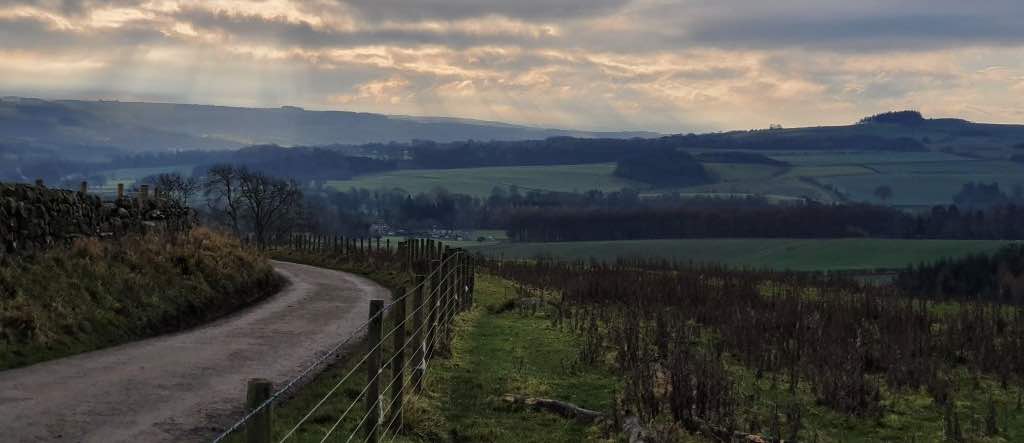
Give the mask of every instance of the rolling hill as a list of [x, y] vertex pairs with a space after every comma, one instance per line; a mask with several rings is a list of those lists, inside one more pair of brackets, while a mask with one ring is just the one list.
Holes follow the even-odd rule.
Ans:
[[460, 140], [515, 140], [540, 139], [556, 136], [619, 138], [656, 135], [651, 133], [613, 132], [604, 133], [540, 128], [468, 119], [399, 116], [339, 111], [308, 111], [297, 107], [265, 108], [247, 108], [203, 105], [107, 101], [48, 100], [14, 97], [0, 98], [0, 146], [7, 155], [28, 148], [37, 154], [47, 152], [79, 159], [102, 158], [112, 153], [193, 149], [213, 150], [234, 149], [256, 144], [277, 144], [282, 146], [408, 142], [415, 140], [430, 140], [440, 142]]

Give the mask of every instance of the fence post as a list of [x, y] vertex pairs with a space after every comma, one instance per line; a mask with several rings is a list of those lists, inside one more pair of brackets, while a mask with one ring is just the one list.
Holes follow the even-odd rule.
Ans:
[[[405, 359], [406, 333], [406, 310], [407, 300], [403, 298], [400, 301], [394, 304], [394, 316], [396, 323], [394, 335], [394, 350], [395, 354], [392, 369], [393, 398], [390, 413], [389, 423], [396, 422], [400, 431], [403, 423], [404, 389], [405, 381], [405, 369], [406, 363]], [[405, 288], [399, 287], [397, 293], [399, 297], [405, 297], [406, 293]]]
[[424, 358], [425, 354], [424, 329], [424, 313], [423, 308], [427, 307], [424, 303], [424, 289], [426, 282], [426, 275], [420, 274], [415, 275], [416, 289], [413, 301], [414, 306], [413, 317], [413, 336], [412, 338], [414, 345], [411, 361], [413, 368], [411, 383], [417, 392], [421, 391], [422, 387], [421, 381], [424, 375], [426, 363]]
[[455, 294], [453, 290], [454, 269], [453, 265], [454, 259], [451, 249], [446, 246], [442, 255], [442, 260], [444, 260], [442, 291], [443, 296], [442, 301], [443, 310], [442, 311], [442, 321], [444, 334], [442, 337], [447, 346], [451, 335], [451, 321], [453, 313], [452, 309], [456, 304]]
[[435, 337], [438, 332], [440, 303], [440, 299], [442, 270], [440, 260], [432, 260], [430, 268], [433, 274], [431, 280], [428, 306], [432, 307], [429, 317], [428, 323], [427, 348], [425, 359], [429, 359], [433, 356], [434, 350]]
[[381, 418], [380, 409], [380, 377], [382, 373], [381, 344], [383, 321], [383, 300], [370, 300], [368, 339], [368, 345], [371, 350], [367, 360], [367, 374], [368, 386], [366, 398], [367, 420], [365, 425], [369, 443], [379, 443], [379, 435], [378, 430]]
[[124, 199], [124, 183], [118, 183], [117, 186], [117, 200], [121, 200]]
[[466, 292], [466, 284], [465, 286], [466, 276], [465, 256], [464, 252], [460, 251], [457, 262], [458, 269], [457, 274], [458, 277], [457, 282], [456, 289], [459, 294], [460, 305], [459, 308], [460, 311], [465, 311], [468, 306], [468, 295]]
[[80, 184], [80, 191], [79, 191], [82, 195], [86, 195], [88, 192], [88, 182], [83, 180]]
[[[253, 416], [246, 427], [246, 443], [270, 443], [272, 436], [272, 404], [269, 404]], [[255, 378], [248, 381], [247, 385], [246, 408], [249, 413], [254, 410], [264, 403], [270, 398], [272, 389], [272, 383], [268, 380], [260, 378]]]
[[475, 271], [476, 265], [476, 258], [470, 258], [469, 273], [469, 284], [470, 304], [471, 308], [475, 303], [475, 279], [476, 275]]

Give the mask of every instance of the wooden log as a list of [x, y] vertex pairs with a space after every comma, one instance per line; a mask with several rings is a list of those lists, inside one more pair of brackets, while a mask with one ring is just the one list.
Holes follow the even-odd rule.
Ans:
[[583, 408], [571, 403], [559, 400], [540, 398], [532, 398], [511, 394], [506, 394], [501, 398], [508, 403], [525, 405], [537, 410], [554, 413], [568, 419], [572, 419], [585, 424], [592, 423], [607, 416], [604, 413]]

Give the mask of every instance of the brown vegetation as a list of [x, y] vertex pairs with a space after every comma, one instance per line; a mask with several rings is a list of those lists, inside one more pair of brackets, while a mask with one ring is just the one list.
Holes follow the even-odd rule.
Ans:
[[88, 238], [75, 241], [72, 247], [8, 260], [0, 265], [0, 369], [95, 349], [192, 326], [214, 319], [276, 292], [284, 283], [265, 258], [242, 247], [236, 240], [204, 228], [196, 228], [185, 234], [134, 235], [109, 242]]
[[885, 413], [885, 396], [900, 392], [926, 392], [936, 404], [954, 408], [954, 387], [959, 370], [987, 377], [1004, 385], [1019, 385], [1024, 363], [1024, 314], [1021, 310], [977, 302], [941, 302], [903, 297], [894, 288], [862, 286], [851, 281], [820, 276], [770, 272], [741, 272], [719, 267], [672, 267], [639, 262], [615, 264], [490, 263], [492, 272], [541, 290], [552, 291], [558, 300], [558, 321], [581, 335], [580, 361], [588, 363], [610, 363], [624, 378], [623, 413], [640, 415], [647, 423], [666, 416], [690, 431], [727, 436], [737, 429], [790, 438], [800, 433], [805, 403], [782, 404], [772, 417], [785, 417], [775, 423], [759, 422], [739, 412], [765, 392], [740, 391], [738, 377], [768, 378], [784, 392], [809, 391], [817, 404], [847, 416], [878, 419]]

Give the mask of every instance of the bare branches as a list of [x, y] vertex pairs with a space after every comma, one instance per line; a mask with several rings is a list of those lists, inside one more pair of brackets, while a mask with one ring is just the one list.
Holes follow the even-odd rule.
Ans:
[[186, 177], [178, 173], [163, 173], [147, 177], [141, 181], [153, 185], [158, 189], [162, 191], [166, 197], [178, 203], [183, 206], [187, 206], [192, 199], [203, 187], [202, 183], [197, 179], [193, 177]]
[[296, 220], [296, 212], [301, 206], [303, 194], [295, 181], [278, 179], [259, 172], [251, 171], [243, 168], [238, 171], [238, 194], [242, 203], [241, 207], [252, 227], [257, 243], [263, 245], [268, 240], [268, 236], [283, 227], [291, 226]]

